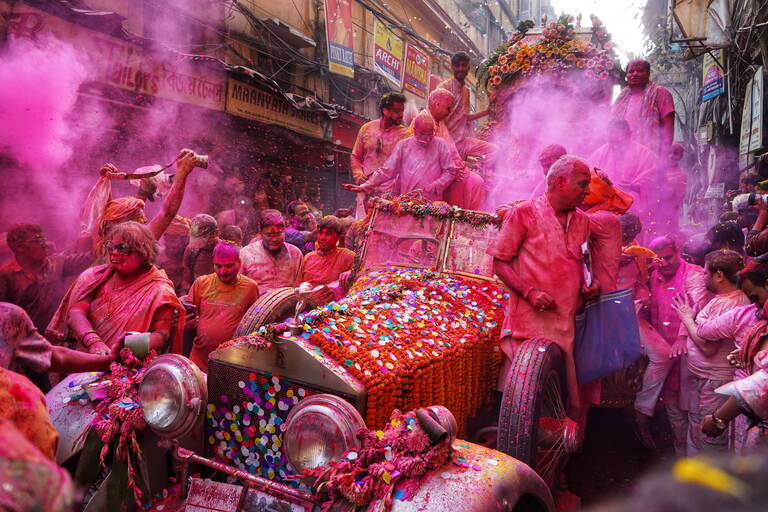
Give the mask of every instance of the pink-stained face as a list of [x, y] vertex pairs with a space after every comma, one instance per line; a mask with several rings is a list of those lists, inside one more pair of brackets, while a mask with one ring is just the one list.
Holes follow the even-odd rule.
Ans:
[[140, 269], [143, 262], [140, 257], [132, 247], [120, 236], [115, 236], [105, 243], [105, 249], [109, 260], [109, 264], [114, 271], [121, 275], [130, 275], [135, 273]]
[[317, 244], [318, 248], [322, 251], [328, 251], [336, 247], [338, 243], [340, 236], [335, 230], [328, 228], [323, 228], [318, 231], [317, 238]]
[[679, 252], [675, 247], [667, 246], [656, 251], [660, 261], [657, 264], [657, 268], [661, 275], [666, 278], [670, 278], [674, 276], [678, 269], [680, 264], [680, 257]]
[[382, 115], [390, 124], [395, 125], [401, 125], [403, 122], [405, 104], [401, 102], [393, 102], [392, 107], [386, 107], [382, 109]]
[[643, 87], [650, 81], [650, 72], [642, 61], [632, 61], [627, 68], [626, 79], [629, 86], [636, 87]]
[[214, 266], [214, 270], [220, 280], [224, 283], [230, 284], [234, 283], [237, 279], [241, 264], [239, 258], [233, 253], [216, 253], [213, 260]]
[[560, 202], [564, 205], [574, 208], [582, 204], [589, 191], [589, 186], [591, 179], [590, 172], [586, 169], [575, 169], [568, 175], [563, 176], [556, 181], [555, 190]]

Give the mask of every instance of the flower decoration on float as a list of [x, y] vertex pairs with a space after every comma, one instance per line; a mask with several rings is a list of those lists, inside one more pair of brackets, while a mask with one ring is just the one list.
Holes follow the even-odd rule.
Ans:
[[480, 228], [492, 225], [500, 226], [501, 219], [490, 213], [462, 209], [442, 201], [429, 201], [419, 198], [414, 198], [406, 196], [394, 197], [388, 195], [383, 198], [375, 197], [370, 200], [372, 205], [376, 207], [379, 211], [393, 214], [397, 216], [412, 216], [418, 219], [430, 217], [440, 220], [451, 219]]
[[576, 73], [592, 81], [618, 81], [622, 72], [611, 37], [598, 17], [591, 16], [592, 30], [582, 29], [573, 25], [574, 17], [563, 13], [557, 22], [552, 22], [534, 33], [530, 33], [534, 26], [533, 22], [522, 22], [508, 42], [500, 46], [478, 66], [477, 73], [478, 80], [493, 97], [494, 90], [502, 87], [516, 87], [526, 79], [544, 75], [560, 81], [572, 78]]

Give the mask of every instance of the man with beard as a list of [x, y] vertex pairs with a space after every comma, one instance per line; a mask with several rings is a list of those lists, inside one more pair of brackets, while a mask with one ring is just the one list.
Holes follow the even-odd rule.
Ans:
[[285, 242], [285, 220], [279, 211], [270, 209], [263, 212], [261, 223], [261, 240], [254, 241], [240, 251], [243, 273], [257, 283], [260, 291], [263, 294], [280, 287], [297, 286], [303, 257], [300, 250], [295, 246]]
[[[379, 102], [380, 118], [369, 122], [363, 125], [358, 133], [351, 155], [351, 170], [354, 181], [358, 185], [364, 182], [385, 163], [397, 143], [409, 136], [407, 128], [402, 125], [406, 99], [402, 93], [391, 92], [383, 95]], [[367, 193], [360, 191], [357, 195], [356, 217], [361, 218], [365, 216], [363, 203], [367, 197]], [[387, 184], [382, 184], [381, 190], [388, 190]]]
[[644, 348], [649, 358], [649, 363], [644, 373], [642, 387], [635, 399], [636, 418], [641, 429], [647, 429], [648, 421], [654, 414], [657, 401], [663, 390], [665, 391], [665, 406], [675, 437], [675, 450], [678, 455], [684, 455], [686, 446], [687, 426], [686, 417], [679, 400], [681, 356], [684, 360], [686, 342], [678, 338], [682, 322], [674, 308], [674, 298], [679, 295], [686, 295], [691, 299], [693, 311], [699, 311], [709, 300], [711, 296], [706, 287], [706, 274], [702, 268], [684, 261], [674, 240], [668, 237], [661, 237], [652, 241], [649, 247], [658, 257], [657, 267], [650, 279], [649, 324], [659, 336], [642, 337]]
[[197, 278], [189, 292], [188, 301], [197, 307], [197, 318], [190, 319], [190, 327], [197, 327], [197, 335], [194, 340], [190, 357], [206, 374], [208, 355], [222, 343], [229, 340], [243, 316], [259, 296], [259, 289], [256, 282], [240, 273], [241, 263], [238, 246], [223, 242], [219, 242], [213, 252], [214, 273]]
[[506, 211], [499, 236], [486, 250], [494, 259], [494, 272], [511, 290], [502, 331], [501, 347], [507, 357], [502, 374], [503, 382], [519, 345], [528, 339], [541, 336], [554, 341], [563, 351], [566, 361], [566, 381], [570, 417], [582, 418], [582, 398], [577, 381], [573, 350], [575, 314], [581, 302], [582, 292], [594, 296], [595, 289], [586, 289], [583, 276], [583, 248], [589, 235], [589, 216], [577, 209], [587, 195], [591, 178], [589, 165], [579, 158], [565, 154], [552, 166], [547, 175], [547, 192], [536, 199], [521, 202]]
[[688, 429], [686, 456], [693, 456], [702, 451], [727, 451], [728, 441], [726, 437], [714, 438], [705, 438], [701, 432], [700, 425], [705, 416], [712, 413], [726, 401], [726, 397], [714, 391], [734, 378], [734, 368], [726, 358], [736, 348], [732, 340], [724, 340], [708, 341], [698, 336], [697, 326], [728, 311], [748, 304], [749, 300], [737, 284], [738, 275], [743, 267], [743, 257], [738, 253], [724, 248], [708, 253], [705, 259], [705, 270], [707, 274], [707, 288], [714, 296], [698, 313], [694, 312], [688, 298], [680, 295], [674, 299], [673, 306], [683, 324], [678, 338], [681, 343], [685, 340], [685, 349], [689, 377], [681, 383], [681, 402], [684, 409], [688, 411], [687, 419]]
[[423, 197], [431, 201], [442, 200], [444, 191], [454, 179], [456, 164], [446, 140], [435, 136], [435, 126], [431, 117], [422, 111], [414, 121], [414, 135], [398, 143], [389, 159], [364, 183], [358, 185], [344, 184], [345, 188], [351, 191], [369, 193], [380, 189], [386, 183], [393, 183], [387, 186], [394, 195], [399, 196], [418, 189], [422, 191]]
[[470, 68], [470, 58], [465, 52], [458, 52], [451, 57], [452, 77], [438, 84], [437, 88], [442, 88], [448, 90], [454, 95], [455, 101], [445, 122], [454, 142], [461, 154], [467, 137], [474, 138], [475, 134], [471, 122], [489, 114], [487, 110], [470, 115], [470, 98], [469, 89], [465, 83]]

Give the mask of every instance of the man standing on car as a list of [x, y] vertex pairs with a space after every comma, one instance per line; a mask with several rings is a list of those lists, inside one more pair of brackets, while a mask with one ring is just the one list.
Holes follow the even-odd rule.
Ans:
[[573, 353], [574, 319], [582, 294], [594, 295], [599, 288], [597, 282], [587, 289], [584, 285], [582, 257], [584, 245], [589, 235], [589, 217], [577, 209], [587, 195], [591, 178], [589, 165], [580, 158], [564, 154], [550, 169], [547, 175], [547, 190], [545, 194], [532, 200], [523, 201], [506, 211], [499, 236], [486, 250], [494, 259], [494, 272], [511, 290], [503, 327], [501, 347], [507, 357], [502, 377], [508, 373], [516, 350], [524, 340], [539, 336], [552, 340], [562, 349], [566, 360], [566, 380], [569, 402], [569, 415], [573, 418], [580, 417], [582, 404], [576, 377]]

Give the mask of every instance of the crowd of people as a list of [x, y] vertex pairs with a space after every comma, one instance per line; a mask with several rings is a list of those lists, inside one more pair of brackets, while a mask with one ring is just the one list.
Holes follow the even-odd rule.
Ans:
[[[52, 252], [43, 226], [21, 223], [8, 228], [7, 243], [14, 256], [0, 268], [0, 416], [17, 424], [26, 438], [51, 458], [57, 434], [38, 405], [58, 374], [106, 369], [130, 336], [133, 349], [186, 354], [206, 372], [209, 353], [231, 337], [242, 318], [258, 298], [276, 289], [305, 283], [327, 302], [344, 296], [355, 257], [354, 251], [370, 196], [386, 193], [400, 195], [420, 191], [426, 201], [443, 201], [468, 209], [485, 209], [488, 174], [466, 164], [468, 159], [480, 159], [483, 168], [492, 168], [498, 147], [474, 137], [472, 122], [487, 113], [470, 113], [466, 83], [469, 57], [457, 53], [453, 58], [454, 76], [430, 94], [427, 107], [404, 127], [405, 97], [398, 93], [385, 94], [380, 103], [381, 117], [362, 126], [350, 160], [354, 183], [344, 187], [357, 193], [357, 205], [325, 216], [304, 201], [287, 203], [284, 212], [244, 203], [219, 212], [200, 213], [189, 219], [178, 216], [190, 175], [201, 161], [191, 150], [181, 151], [174, 180], [156, 217], [145, 217], [145, 196], [112, 197], [111, 182], [127, 178], [109, 163], [103, 167], [82, 211], [81, 236], [64, 252]], [[635, 404], [639, 436], [650, 446], [655, 445], [647, 424], [662, 404], [674, 430], [676, 453], [689, 455], [708, 450], [742, 450], [759, 441], [768, 418], [763, 381], [754, 376], [768, 370], [763, 344], [768, 338], [768, 257], [767, 205], [758, 201], [753, 213], [735, 212], [709, 231], [706, 239], [692, 245], [680, 231], [678, 209], [685, 190], [685, 175], [679, 168], [683, 147], [673, 143], [674, 104], [668, 92], [650, 81], [650, 65], [640, 60], [629, 63], [626, 88], [617, 99], [605, 143], [590, 155], [575, 156], [555, 141], [543, 149], [538, 160], [544, 175], [530, 199], [499, 206], [497, 212], [503, 219], [499, 235], [488, 249], [496, 276], [511, 290], [500, 346], [510, 360], [521, 341], [541, 335], [557, 343], [565, 353], [569, 414], [583, 425], [588, 407], [599, 399], [599, 386], [578, 384], [574, 354], [574, 316], [586, 300], [621, 289], [633, 289], [641, 341], [649, 360]]]

